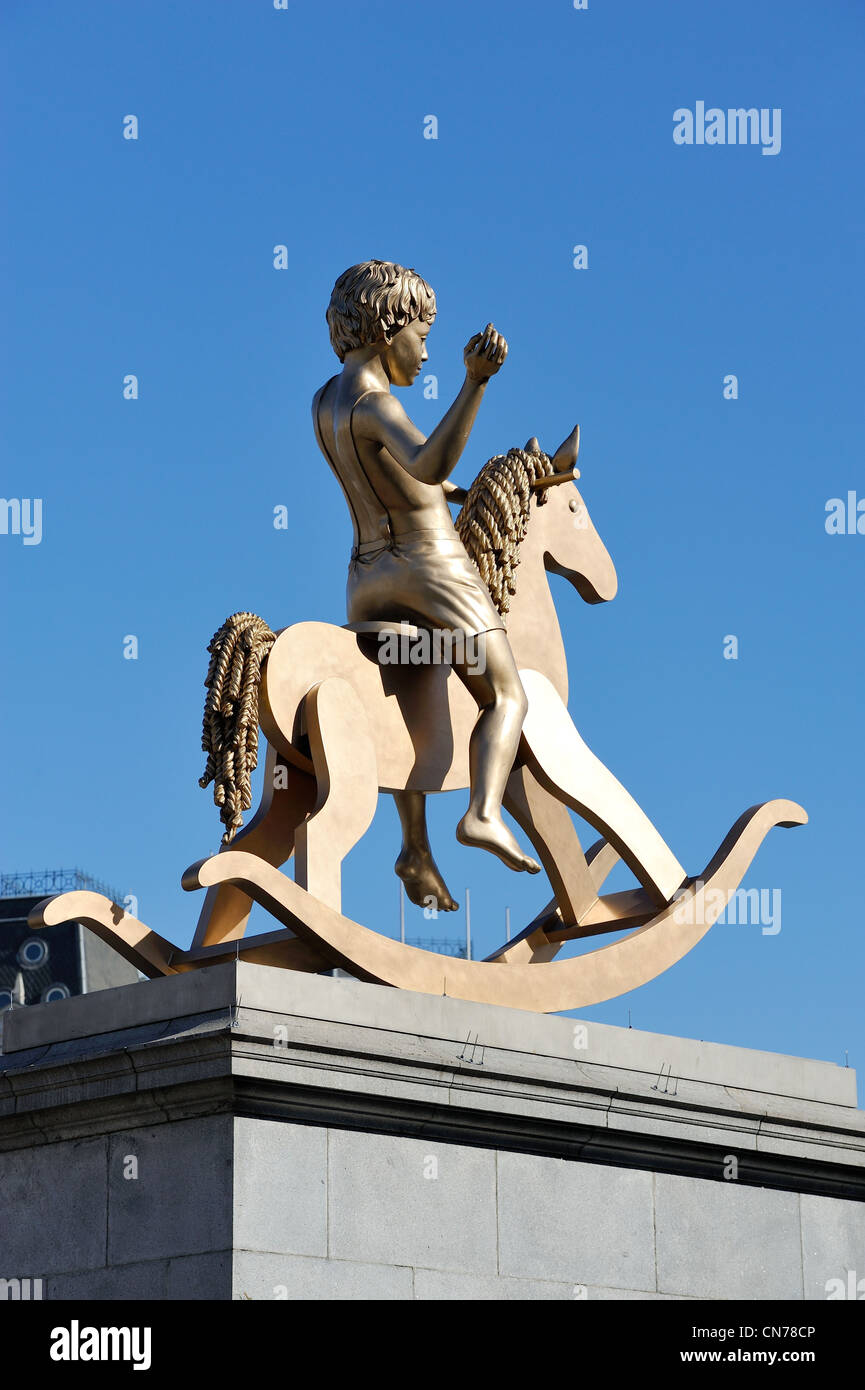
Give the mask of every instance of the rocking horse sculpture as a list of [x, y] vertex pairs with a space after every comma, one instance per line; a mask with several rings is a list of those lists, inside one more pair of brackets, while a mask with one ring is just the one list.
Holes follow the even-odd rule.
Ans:
[[[41, 902], [31, 915], [31, 926], [81, 920], [152, 978], [235, 957], [307, 972], [341, 967], [361, 980], [547, 1013], [587, 1006], [637, 988], [682, 958], [716, 921], [770, 828], [807, 823], [797, 803], [775, 799], [744, 812], [698, 879], [690, 877], [630, 795], [582, 740], [567, 710], [567, 663], [547, 574], [563, 576], [590, 605], [611, 600], [617, 592], [616, 570], [576, 487], [579, 428], [549, 457], [535, 440], [487, 462], [467, 494], [422, 472], [454, 465], [478, 407], [476, 397], [504, 360], [506, 346], [490, 325], [466, 347], [467, 385], [441, 425], [446, 464], [436, 461], [435, 442], [404, 426], [387, 387], [410, 384], [425, 357], [423, 339], [434, 314], [433, 294], [420, 278], [388, 262], [367, 262], [340, 277], [330, 306], [332, 340], [346, 367], [315, 399], [316, 436], [352, 507], [356, 537], [346, 627], [303, 621], [274, 634], [255, 614], [235, 614], [211, 642], [204, 741], [209, 760], [202, 786], [213, 780], [227, 830], [220, 852], [191, 866], [181, 879], [186, 890], [207, 889], [193, 946], [179, 949], [97, 893], [72, 892]], [[472, 796], [458, 836], [493, 852], [512, 868], [537, 871], [497, 814], [502, 802], [533, 845], [554, 894], [525, 929], [483, 961], [446, 958], [381, 935], [342, 914], [341, 863], [372, 823], [380, 790], [395, 794], [405, 837], [397, 868], [412, 899], [455, 907], [431, 856], [424, 814], [425, 795], [471, 787]], [[240, 829], [256, 759], [259, 719], [268, 742], [261, 804], [250, 824]], [[631, 869], [640, 887], [602, 896], [603, 882], [619, 858]], [[556, 961], [565, 942], [614, 933], [618, 938], [591, 952]], [[254, 900], [282, 925], [257, 937], [244, 936]], [[430, 607], [467, 613], [463, 628], [435, 629]], [[439, 521], [447, 494], [464, 502], [452, 537]], [[584, 854], [570, 811], [581, 815], [601, 836]], [[413, 470], [402, 517], [392, 489], [400, 467]], [[415, 527], [404, 520], [429, 504], [439, 525]], [[499, 707], [515, 687], [519, 697], [516, 721]], [[376, 502], [387, 517], [388, 527], [369, 535]], [[484, 676], [485, 641], [493, 652], [491, 675]], [[375, 322], [376, 337], [363, 330], [363, 311]], [[446, 637], [447, 660], [429, 655]], [[381, 398], [356, 415], [364, 396]], [[280, 870], [294, 856], [294, 879]], [[464, 642], [477, 638], [470, 662]]]

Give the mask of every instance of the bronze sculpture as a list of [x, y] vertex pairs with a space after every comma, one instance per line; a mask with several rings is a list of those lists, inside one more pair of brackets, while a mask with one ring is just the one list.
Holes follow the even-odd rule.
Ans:
[[[590, 603], [609, 601], [617, 590], [616, 571], [576, 487], [579, 427], [550, 457], [535, 439], [488, 461], [467, 493], [448, 482], [465, 445], [486, 383], [504, 363], [508, 346], [490, 323], [465, 346], [466, 381], [438, 428], [425, 440], [390, 393], [391, 385], [411, 385], [421, 367], [436, 304], [431, 289], [416, 273], [387, 262], [365, 262], [338, 278], [328, 312], [331, 341], [344, 369], [317, 393], [313, 406], [315, 436], [349, 503], [354, 529], [345, 627], [300, 622], [275, 634], [253, 613], [233, 614], [212, 640], [203, 741], [208, 758], [202, 786], [212, 781], [226, 831], [221, 852], [186, 870], [184, 888], [208, 888], [192, 949], [180, 950], [94, 893], [65, 894], [34, 909], [32, 924], [82, 919], [149, 975], [176, 973], [232, 956], [313, 972], [338, 965], [365, 980], [551, 1012], [598, 1002], [645, 983], [684, 955], [716, 920], [770, 827], [806, 823], [806, 813], [793, 802], [772, 800], [743, 814], [699, 878], [689, 878], [652, 823], [581, 739], [567, 711], [567, 664], [547, 575], [560, 574]], [[470, 803], [457, 832], [463, 843], [488, 849], [514, 870], [539, 871], [500, 818], [502, 803], [527, 834], [550, 880], [554, 897], [519, 935], [483, 961], [454, 961], [381, 936], [342, 915], [340, 863], [372, 822], [380, 789], [395, 795], [404, 835], [396, 869], [413, 900], [455, 906], [435, 864], [426, 831], [425, 795], [470, 786]], [[483, 639], [485, 668], [466, 662], [465, 645], [451, 644], [444, 664], [383, 661], [382, 642], [431, 635]], [[256, 817], [241, 831], [242, 811], [250, 806], [259, 721], [269, 741], [263, 795]], [[566, 940], [626, 931], [604, 948], [561, 963], [554, 959]], [[282, 929], [243, 940], [253, 899], [283, 923]], [[641, 886], [602, 897], [602, 883], [620, 857]], [[584, 853], [569, 810], [577, 810], [603, 837]], [[463, 503], [454, 527], [447, 507], [450, 501]], [[278, 868], [294, 855], [294, 881]]]

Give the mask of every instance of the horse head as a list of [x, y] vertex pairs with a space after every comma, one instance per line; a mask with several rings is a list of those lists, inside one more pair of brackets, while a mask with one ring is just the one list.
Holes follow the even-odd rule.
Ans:
[[[579, 454], [580, 432], [578, 425], [551, 458], [552, 470], [537, 478], [533, 484], [532, 524], [528, 529], [528, 538], [541, 546], [546, 570], [566, 578], [587, 603], [594, 604], [611, 600], [617, 593], [617, 576], [613, 562], [594, 525], [575, 481], [581, 476], [575, 465]], [[533, 437], [525, 446], [525, 453], [545, 457], [537, 439]]]

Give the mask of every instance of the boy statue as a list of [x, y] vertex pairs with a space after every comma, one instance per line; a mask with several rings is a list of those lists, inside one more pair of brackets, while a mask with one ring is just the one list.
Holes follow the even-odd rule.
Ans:
[[[476, 701], [480, 712], [470, 740], [470, 804], [456, 831], [459, 842], [491, 851], [512, 869], [539, 872], [537, 862], [524, 853], [501, 817], [502, 796], [515, 759], [527, 703], [501, 617], [458, 536], [447, 504], [464, 502], [466, 493], [448, 480], [465, 447], [489, 379], [500, 370], [508, 347], [491, 323], [470, 339], [464, 351], [466, 378], [455, 400], [428, 439], [416, 428], [390, 390], [392, 386], [410, 387], [427, 359], [426, 340], [436, 314], [435, 293], [414, 270], [375, 259], [347, 269], [335, 283], [327, 313], [331, 344], [344, 369], [317, 392], [312, 407], [318, 444], [342, 488], [352, 516], [354, 539], [347, 585], [348, 622], [408, 620], [427, 630], [463, 634], [463, 640], [452, 644], [452, 668]], [[428, 839], [424, 793], [394, 792], [403, 832], [403, 846], [395, 867], [411, 900], [421, 905], [432, 896], [441, 911], [457, 908], [434, 861]], [[471, 663], [459, 657], [479, 640], [485, 660]]]

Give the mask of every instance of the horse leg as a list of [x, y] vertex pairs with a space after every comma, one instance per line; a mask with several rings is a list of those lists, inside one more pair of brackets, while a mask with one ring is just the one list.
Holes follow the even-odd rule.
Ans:
[[[254, 817], [220, 852], [241, 848], [278, 867], [287, 861], [293, 853], [296, 831], [314, 806], [316, 793], [315, 779], [285, 761], [272, 745], [268, 743], [261, 802]], [[237, 940], [245, 934], [253, 900], [238, 887], [226, 883], [207, 889], [193, 943], [195, 947]]]
[[409, 899], [418, 906], [430, 907], [443, 911], [455, 911], [459, 905], [452, 897], [433, 857], [428, 835], [426, 816], [426, 795], [420, 791], [393, 791], [402, 829], [402, 848], [395, 864], [395, 872], [402, 881]]
[[602, 833], [647, 890], [662, 904], [669, 903], [686, 878], [686, 873], [648, 818], [621, 784], [582, 741], [566, 707], [549, 680], [537, 671], [525, 670], [520, 672], [530, 705], [523, 726], [523, 738], [529, 766], [541, 785], [577, 812]]
[[551, 795], [527, 765], [514, 768], [508, 780], [503, 803], [531, 841], [550, 881], [563, 923], [576, 924], [597, 900], [598, 891], [581, 846], [577, 832], [565, 802]]
[[374, 742], [364, 707], [352, 686], [339, 677], [329, 677], [307, 694], [305, 705], [308, 738], [316, 776], [317, 798], [310, 816], [298, 827], [295, 839], [296, 883], [336, 911], [341, 912], [341, 862], [370, 826], [377, 806], [378, 776]]

